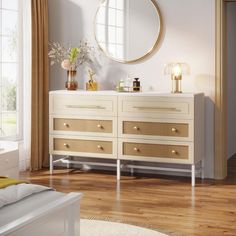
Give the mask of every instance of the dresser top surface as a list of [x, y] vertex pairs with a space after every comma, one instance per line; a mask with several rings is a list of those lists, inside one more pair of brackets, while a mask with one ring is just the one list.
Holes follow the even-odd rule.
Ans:
[[92, 91], [78, 90], [74, 91], [62, 90], [57, 90], [53, 91], [50, 91], [50, 94], [54, 94], [73, 95], [79, 95], [94, 96], [98, 95], [107, 96], [153, 96], [172, 97], [193, 97], [199, 94], [204, 94], [202, 93], [181, 93], [177, 94], [171, 93], [166, 93], [154, 91], [140, 92], [119, 92], [110, 90], [96, 91]]

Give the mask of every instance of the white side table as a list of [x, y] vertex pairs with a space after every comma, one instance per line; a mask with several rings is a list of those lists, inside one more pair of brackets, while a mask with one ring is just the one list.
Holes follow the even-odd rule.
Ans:
[[17, 142], [5, 141], [0, 141], [0, 176], [4, 176], [18, 179], [19, 177], [19, 157], [18, 144]]

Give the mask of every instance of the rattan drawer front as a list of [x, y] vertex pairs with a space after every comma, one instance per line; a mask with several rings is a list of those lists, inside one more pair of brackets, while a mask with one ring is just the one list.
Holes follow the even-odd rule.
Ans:
[[95, 153], [112, 154], [113, 150], [112, 146], [113, 146], [111, 141], [88, 140], [76, 139], [71, 139], [55, 138], [53, 143], [54, 147], [53, 145], [55, 151], [59, 151], [78, 152], [91, 153]]
[[58, 118], [54, 118], [53, 126], [53, 130], [56, 131], [68, 131], [87, 132], [106, 133], [111, 133], [113, 132], [112, 127], [113, 125], [111, 120], [100, 120], [80, 119], [70, 119]]
[[147, 122], [127, 121], [123, 121], [123, 134], [147, 135], [165, 136], [182, 137], [188, 137], [189, 135], [189, 129], [188, 124], [172, 123], [151, 122]]
[[158, 144], [137, 143], [124, 142], [123, 145], [123, 155], [134, 156], [154, 157], [168, 158], [183, 159], [188, 159], [189, 146], [172, 145]]

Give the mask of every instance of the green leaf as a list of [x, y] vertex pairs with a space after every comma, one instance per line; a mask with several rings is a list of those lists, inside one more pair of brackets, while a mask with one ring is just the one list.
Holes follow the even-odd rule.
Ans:
[[80, 48], [76, 48], [78, 47], [74, 48], [71, 48], [69, 54], [69, 59], [71, 64], [74, 64], [75, 63], [80, 52]]

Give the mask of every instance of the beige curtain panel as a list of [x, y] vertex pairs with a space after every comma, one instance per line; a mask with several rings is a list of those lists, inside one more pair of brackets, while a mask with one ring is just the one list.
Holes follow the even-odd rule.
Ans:
[[32, 16], [32, 124], [31, 131], [32, 129], [31, 140], [31, 171], [42, 169], [43, 167], [48, 165], [48, 111], [48, 99], [49, 83], [48, 60], [48, 0], [31, 0]]

